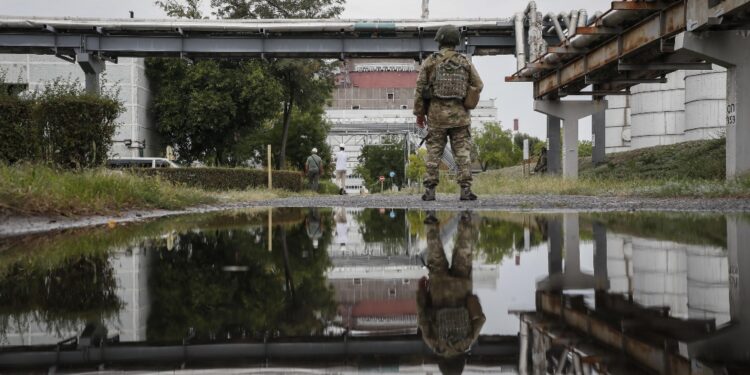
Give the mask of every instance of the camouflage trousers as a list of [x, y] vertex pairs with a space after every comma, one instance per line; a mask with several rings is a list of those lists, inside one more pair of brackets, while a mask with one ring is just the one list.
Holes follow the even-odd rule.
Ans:
[[426, 141], [427, 153], [427, 158], [426, 165], [427, 171], [423, 183], [425, 187], [434, 187], [438, 185], [439, 181], [439, 165], [449, 138], [454, 158], [458, 167], [457, 183], [462, 187], [470, 187], [472, 183], [471, 166], [471, 151], [472, 143], [471, 139], [470, 126], [447, 128], [430, 128], [428, 137]]
[[473, 254], [471, 233], [471, 225], [461, 222], [458, 227], [458, 235], [454, 244], [452, 260], [450, 266], [447, 258], [440, 235], [440, 230], [437, 224], [426, 224], [427, 249], [426, 260], [430, 283], [430, 293], [433, 307], [463, 307], [467, 296], [472, 294], [472, 266]]

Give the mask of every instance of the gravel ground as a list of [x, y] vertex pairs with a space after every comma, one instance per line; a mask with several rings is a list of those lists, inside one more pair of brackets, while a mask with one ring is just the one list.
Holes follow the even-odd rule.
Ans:
[[371, 208], [407, 208], [449, 210], [492, 210], [557, 212], [558, 211], [638, 211], [709, 212], [727, 213], [734, 212], [750, 212], [750, 199], [665, 199], [622, 197], [556, 196], [480, 196], [480, 200], [472, 202], [460, 202], [455, 195], [439, 195], [435, 202], [422, 202], [418, 195], [371, 195], [369, 196], [336, 196], [294, 197], [262, 201], [234, 203], [212, 206], [201, 206], [179, 211], [154, 210], [150, 211], [129, 211], [116, 216], [60, 217], [34, 217], [0, 216], [0, 236], [8, 236], [101, 225], [111, 222], [124, 223], [176, 215], [211, 212], [241, 208], [260, 207], [333, 207], [337, 206]]

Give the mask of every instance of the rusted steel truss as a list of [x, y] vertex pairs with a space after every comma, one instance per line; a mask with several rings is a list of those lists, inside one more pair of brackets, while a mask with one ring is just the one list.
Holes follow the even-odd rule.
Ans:
[[[592, 49], [536, 81], [534, 85], [534, 97], [543, 98], [551, 94], [556, 96], [559, 91], [567, 86], [585, 87], [585, 77], [610, 65], [616, 65], [622, 60], [627, 59], [647, 47], [652, 46], [685, 30], [685, 2], [677, 2], [662, 10], [651, 15], [638, 24], [612, 38], [608, 41]], [[570, 92], [575, 90], [565, 90]]]

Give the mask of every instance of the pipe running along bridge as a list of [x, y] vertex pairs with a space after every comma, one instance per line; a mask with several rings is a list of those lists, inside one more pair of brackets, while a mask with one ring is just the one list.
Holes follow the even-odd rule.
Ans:
[[[727, 67], [727, 177], [731, 178], [750, 171], [750, 88], [741, 86], [739, 82], [750, 82], [750, 40], [747, 29], [750, 24], [750, 0], [629, 0], [612, 2], [610, 10], [590, 15], [585, 11], [543, 15], [532, 0], [527, 8], [510, 18], [435, 20], [166, 20], [0, 17], [0, 53], [49, 54], [79, 64], [85, 72], [87, 90], [98, 89], [98, 75], [105, 67], [105, 61], [116, 62], [118, 57], [174, 56], [186, 59], [205, 58], [302, 58], [409, 57], [421, 59], [438, 48], [433, 38], [440, 25], [455, 24], [462, 32], [461, 51], [469, 55], [492, 55], [517, 54], [518, 71], [505, 79], [510, 82], [533, 82], [535, 110], [548, 115], [549, 170], [572, 179], [578, 176], [578, 120], [593, 114], [594, 163], [604, 160], [604, 115], [606, 96], [627, 94], [632, 86], [641, 83], [665, 82], [666, 73], [678, 70], [705, 69], [712, 63]], [[561, 100], [572, 95], [590, 96], [592, 100]]]

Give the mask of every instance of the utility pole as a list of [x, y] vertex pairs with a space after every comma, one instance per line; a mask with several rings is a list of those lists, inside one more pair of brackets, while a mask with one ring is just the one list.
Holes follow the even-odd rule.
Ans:
[[429, 18], [429, 0], [422, 0], [422, 13], [421, 17], [424, 21], [425, 20]]

